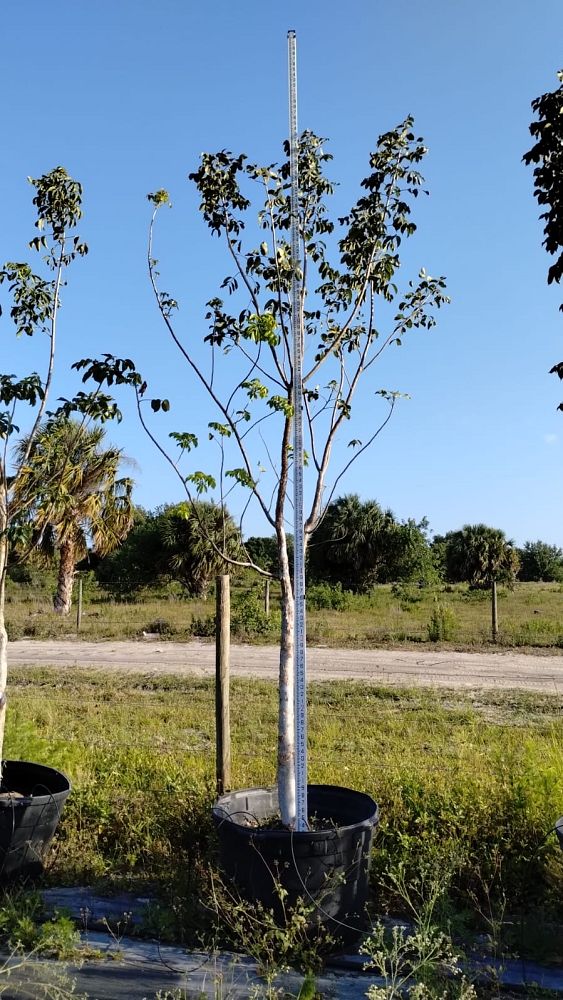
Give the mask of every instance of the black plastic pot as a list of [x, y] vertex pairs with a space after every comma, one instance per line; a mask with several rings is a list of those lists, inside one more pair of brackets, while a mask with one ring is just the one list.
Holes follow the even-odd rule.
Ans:
[[59, 771], [43, 765], [21, 761], [4, 761], [0, 791], [0, 885], [16, 877], [35, 877], [43, 871], [43, 857], [54, 834], [66, 799], [71, 788], [68, 778]]
[[276, 882], [289, 893], [284, 905], [290, 906], [300, 897], [308, 904], [315, 903], [315, 921], [324, 925], [339, 943], [347, 944], [357, 939], [363, 930], [368, 891], [369, 857], [374, 829], [379, 819], [378, 806], [368, 795], [343, 787], [311, 784], [308, 788], [308, 816], [316, 818], [311, 831], [293, 832], [283, 828], [267, 828], [261, 824], [280, 813], [276, 788], [254, 788], [241, 790], [222, 796], [213, 807], [213, 818], [218, 832], [222, 868], [244, 897], [272, 909], [278, 921], [282, 924], [284, 915], [276, 888]]

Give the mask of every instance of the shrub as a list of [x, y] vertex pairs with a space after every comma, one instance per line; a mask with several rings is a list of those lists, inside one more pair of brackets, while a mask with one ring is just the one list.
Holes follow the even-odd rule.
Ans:
[[458, 620], [453, 610], [448, 606], [436, 601], [430, 620], [427, 627], [429, 640], [432, 642], [445, 641], [450, 641], [455, 638], [459, 625]]
[[308, 607], [314, 610], [346, 610], [351, 607], [352, 599], [352, 594], [348, 591], [343, 591], [341, 582], [333, 585], [327, 583], [318, 583], [307, 588], [307, 603]]
[[[259, 637], [273, 633], [279, 633], [281, 625], [281, 616], [278, 610], [271, 611], [270, 615], [266, 615], [261, 598], [255, 591], [249, 591], [235, 598], [231, 612], [231, 635], [235, 638], [242, 640]], [[212, 614], [203, 618], [193, 617], [190, 628], [190, 634], [200, 637], [214, 637], [216, 629], [216, 616]]]
[[177, 629], [168, 619], [159, 618], [147, 624], [142, 631], [148, 633], [157, 634], [163, 636], [169, 636], [177, 634]]

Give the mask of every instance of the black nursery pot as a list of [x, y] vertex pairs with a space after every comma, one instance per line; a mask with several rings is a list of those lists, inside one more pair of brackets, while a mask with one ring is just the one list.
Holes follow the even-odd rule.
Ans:
[[22, 761], [3, 761], [0, 803], [0, 885], [18, 877], [35, 877], [42, 872], [45, 852], [54, 835], [65, 801], [71, 789], [70, 781], [64, 774], [48, 766]]
[[379, 820], [378, 806], [369, 795], [338, 786], [312, 785], [307, 787], [309, 817], [317, 817], [314, 830], [301, 832], [257, 826], [280, 812], [276, 788], [251, 788], [230, 793], [219, 798], [213, 809], [213, 818], [219, 838], [221, 866], [243, 897], [272, 909], [278, 922], [283, 923], [283, 911], [275, 886], [277, 882], [289, 893], [284, 905], [291, 906], [300, 897], [308, 904], [316, 904], [315, 922], [324, 925], [340, 945], [353, 943], [363, 932], [369, 884], [369, 858], [374, 829]]

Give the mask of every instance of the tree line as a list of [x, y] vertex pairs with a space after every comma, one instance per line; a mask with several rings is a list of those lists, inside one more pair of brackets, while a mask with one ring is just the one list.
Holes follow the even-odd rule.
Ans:
[[[73, 578], [76, 568], [92, 570], [98, 581], [117, 597], [128, 597], [156, 583], [177, 582], [188, 597], [205, 598], [216, 574], [230, 569], [223, 556], [249, 560], [277, 578], [279, 572], [276, 536], [251, 536], [245, 540], [227, 508], [207, 500], [164, 505], [151, 512], [133, 505], [131, 479], [118, 475], [123, 454], [105, 442], [103, 428], [81, 428], [76, 421], [61, 418], [41, 429], [27, 463], [26, 474], [19, 489], [35, 499], [26, 505], [26, 518], [18, 526], [13, 562], [31, 562], [41, 566], [57, 564], [58, 578], [53, 608], [64, 615], [70, 610]], [[398, 520], [390, 509], [384, 509], [377, 501], [349, 493], [330, 503], [308, 546], [307, 581], [327, 584], [355, 593], [366, 593], [379, 583], [415, 582], [421, 585], [465, 582], [476, 588], [489, 588], [493, 582], [512, 584], [516, 581], [563, 581], [563, 551], [538, 539], [518, 548], [498, 529], [476, 523], [432, 538], [427, 518]], [[52, 483], [54, 472], [56, 487], [41, 488], [41, 483]], [[289, 556], [292, 560], [292, 537], [288, 537]]]

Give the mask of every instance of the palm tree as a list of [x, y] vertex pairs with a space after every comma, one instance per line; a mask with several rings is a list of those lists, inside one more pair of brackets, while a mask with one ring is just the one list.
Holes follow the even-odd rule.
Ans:
[[[111, 552], [124, 540], [133, 523], [132, 482], [131, 478], [118, 478], [119, 467], [124, 458], [118, 448], [104, 448], [105, 432], [101, 426], [89, 427], [80, 422], [64, 417], [44, 424], [39, 430], [19, 477], [14, 500], [17, 507], [24, 510], [26, 519], [32, 529], [34, 547], [44, 552], [58, 552], [59, 562], [57, 589], [54, 599], [54, 609], [58, 614], [67, 615], [71, 607], [73, 581], [76, 563], [86, 555], [90, 546], [96, 554], [103, 556]], [[24, 438], [17, 447], [18, 457], [22, 458], [28, 452], [28, 442]]]
[[397, 524], [391, 510], [384, 511], [375, 500], [362, 501], [357, 494], [348, 494], [337, 499], [328, 506], [320, 525], [313, 535], [308, 552], [308, 565], [312, 578], [333, 583], [341, 582], [343, 589], [366, 593], [377, 582], [384, 567], [390, 561]]
[[163, 562], [169, 574], [175, 579], [180, 581], [190, 596], [206, 598], [209, 582], [218, 573], [227, 571], [228, 563], [224, 556], [236, 558], [240, 555], [241, 545], [240, 533], [232, 517], [224, 506], [205, 501], [197, 501], [192, 504], [183, 502], [165, 509], [159, 517], [159, 532], [163, 548]]
[[490, 588], [493, 582], [504, 582], [510, 584], [514, 582], [519, 564], [518, 554], [512, 542], [507, 540], [503, 531], [483, 524], [466, 525], [460, 530], [448, 533], [444, 539], [445, 547], [446, 575], [451, 582], [465, 581], [475, 588]]

